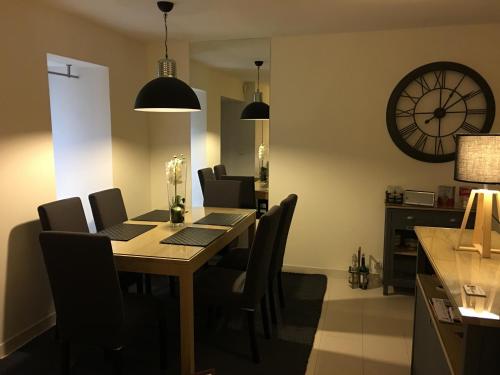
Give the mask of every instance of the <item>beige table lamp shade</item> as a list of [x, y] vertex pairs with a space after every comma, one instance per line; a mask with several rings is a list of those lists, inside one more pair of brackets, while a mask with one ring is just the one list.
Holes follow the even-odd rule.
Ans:
[[486, 184], [500, 184], [500, 134], [478, 134], [476, 135], [457, 135], [457, 146], [455, 168], [455, 180], [459, 181]]

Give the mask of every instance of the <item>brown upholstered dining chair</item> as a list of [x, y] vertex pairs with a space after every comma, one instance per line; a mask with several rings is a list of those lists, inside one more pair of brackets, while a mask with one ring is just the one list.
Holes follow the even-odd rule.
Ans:
[[205, 168], [198, 170], [198, 174], [201, 190], [203, 195], [204, 195], [205, 189], [205, 183], [208, 181], [212, 181], [216, 180], [214, 173], [212, 169], [213, 168]]
[[267, 283], [267, 277], [271, 261], [272, 249], [277, 233], [282, 208], [275, 206], [260, 218], [245, 271], [219, 267], [211, 267], [197, 275], [195, 279], [195, 288], [196, 304], [206, 305], [224, 308], [228, 310], [241, 310], [247, 314], [251, 351], [254, 362], [260, 362], [260, 356], [257, 344], [257, 338], [255, 328], [255, 313], [260, 304], [266, 339], [270, 337], [270, 326], [267, 311], [267, 299], [266, 295]]
[[[268, 292], [270, 300], [270, 304], [271, 316], [273, 323], [277, 324], [277, 316], [275, 304], [274, 289], [276, 284], [278, 288], [278, 294], [281, 308], [285, 308], [285, 299], [282, 281], [282, 269], [287, 240], [291, 224], [298, 198], [297, 194], [291, 194], [281, 202], [282, 213], [278, 229], [278, 233], [274, 244], [268, 276]], [[247, 266], [251, 251], [251, 248], [234, 248], [218, 262], [217, 266], [239, 270], [245, 270]]]
[[71, 198], [63, 199], [41, 205], [37, 209], [41, 224], [43, 230], [48, 231], [52, 230], [63, 231], [67, 231], [88, 233], [89, 229], [83, 208], [81, 200], [79, 197], [73, 197]]
[[[57, 325], [61, 354], [61, 367], [63, 375], [70, 374], [71, 354], [71, 345], [78, 344], [98, 346], [112, 353], [114, 374], [121, 374], [121, 352], [125, 344], [125, 324], [127, 315], [114, 262], [111, 242], [108, 237], [94, 234], [56, 231], [45, 231], [40, 234], [40, 242], [54, 300], [57, 318]], [[152, 316], [142, 316], [141, 319], [157, 319], [159, 324], [160, 344], [160, 368], [166, 368], [166, 317], [164, 307], [160, 301], [152, 298], [141, 298], [135, 302], [140, 303], [140, 310]], [[128, 298], [127, 307], [135, 300]], [[149, 309], [143, 308], [149, 302]]]
[[256, 209], [255, 181], [254, 176], [230, 176], [226, 175], [221, 177], [222, 181], [226, 180], [241, 181], [241, 203], [240, 208]]
[[[128, 217], [120, 188], [112, 188], [90, 194], [88, 197], [96, 227], [98, 232], [111, 227], [122, 223], [128, 220]], [[126, 272], [121, 271], [119, 273], [121, 286], [126, 289], [131, 285], [136, 284], [138, 294], [142, 294], [144, 290], [143, 285], [145, 279], [147, 293], [151, 293], [151, 279], [149, 275], [144, 276], [142, 273]]]
[[97, 231], [100, 231], [110, 227], [124, 222], [128, 220], [128, 218], [120, 188], [115, 188], [109, 189], [93, 193], [89, 195], [89, 200], [96, 226]]
[[206, 181], [205, 184], [204, 203], [204, 207], [220, 207], [237, 208], [241, 207], [241, 181], [228, 181], [216, 180], [214, 181]]
[[220, 165], [215, 165], [213, 169], [214, 169], [215, 178], [218, 180], [222, 178], [220, 177], [223, 176], [227, 175], [227, 173], [225, 165], [219, 164]]

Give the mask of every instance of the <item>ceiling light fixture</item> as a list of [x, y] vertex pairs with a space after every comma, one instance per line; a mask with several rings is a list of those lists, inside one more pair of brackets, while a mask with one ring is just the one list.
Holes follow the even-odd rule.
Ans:
[[163, 12], [165, 29], [165, 58], [158, 60], [158, 78], [152, 80], [143, 87], [138, 94], [135, 103], [135, 110], [149, 112], [192, 112], [201, 110], [199, 101], [195, 93], [190, 86], [181, 80], [176, 78], [176, 62], [168, 57], [168, 50], [167, 39], [168, 35], [167, 20], [167, 13], [173, 9], [174, 3], [167, 1], [158, 1], [157, 6]]
[[260, 79], [260, 68], [263, 64], [263, 61], [255, 61], [255, 65], [257, 66], [257, 89], [254, 94], [254, 98], [252, 103], [248, 104], [243, 110], [240, 118], [243, 120], [269, 120], [269, 105], [262, 101], [262, 93], [259, 89]]

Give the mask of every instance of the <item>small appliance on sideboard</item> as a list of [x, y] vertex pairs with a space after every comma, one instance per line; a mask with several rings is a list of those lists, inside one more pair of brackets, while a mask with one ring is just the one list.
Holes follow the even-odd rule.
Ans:
[[404, 204], [424, 206], [429, 207], [433, 207], [435, 202], [435, 193], [433, 192], [422, 191], [410, 190], [405, 190], [404, 193], [403, 202]]

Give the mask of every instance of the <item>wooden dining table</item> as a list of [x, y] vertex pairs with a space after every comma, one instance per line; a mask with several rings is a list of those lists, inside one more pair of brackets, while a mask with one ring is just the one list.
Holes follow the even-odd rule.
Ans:
[[[117, 269], [121, 271], [136, 272], [149, 274], [177, 276], [179, 280], [180, 327], [180, 366], [182, 375], [191, 375], [195, 373], [194, 312], [193, 285], [193, 274], [210, 259], [226, 246], [243, 233], [248, 230], [249, 244], [254, 239], [256, 220], [256, 211], [251, 209], [215, 208], [208, 208], [192, 208], [186, 213], [185, 222], [182, 226], [174, 226], [169, 222], [150, 222], [146, 224], [156, 224], [156, 227], [128, 241], [112, 241], [113, 252]], [[205, 247], [160, 244], [160, 241], [172, 235], [186, 226], [205, 228], [223, 229], [227, 230], [224, 234]], [[231, 227], [226, 226], [198, 225], [192, 223], [213, 212], [228, 213], [235, 213], [244, 215], [243, 219]], [[128, 224], [145, 224], [144, 220], [140, 222], [129, 220]]]

